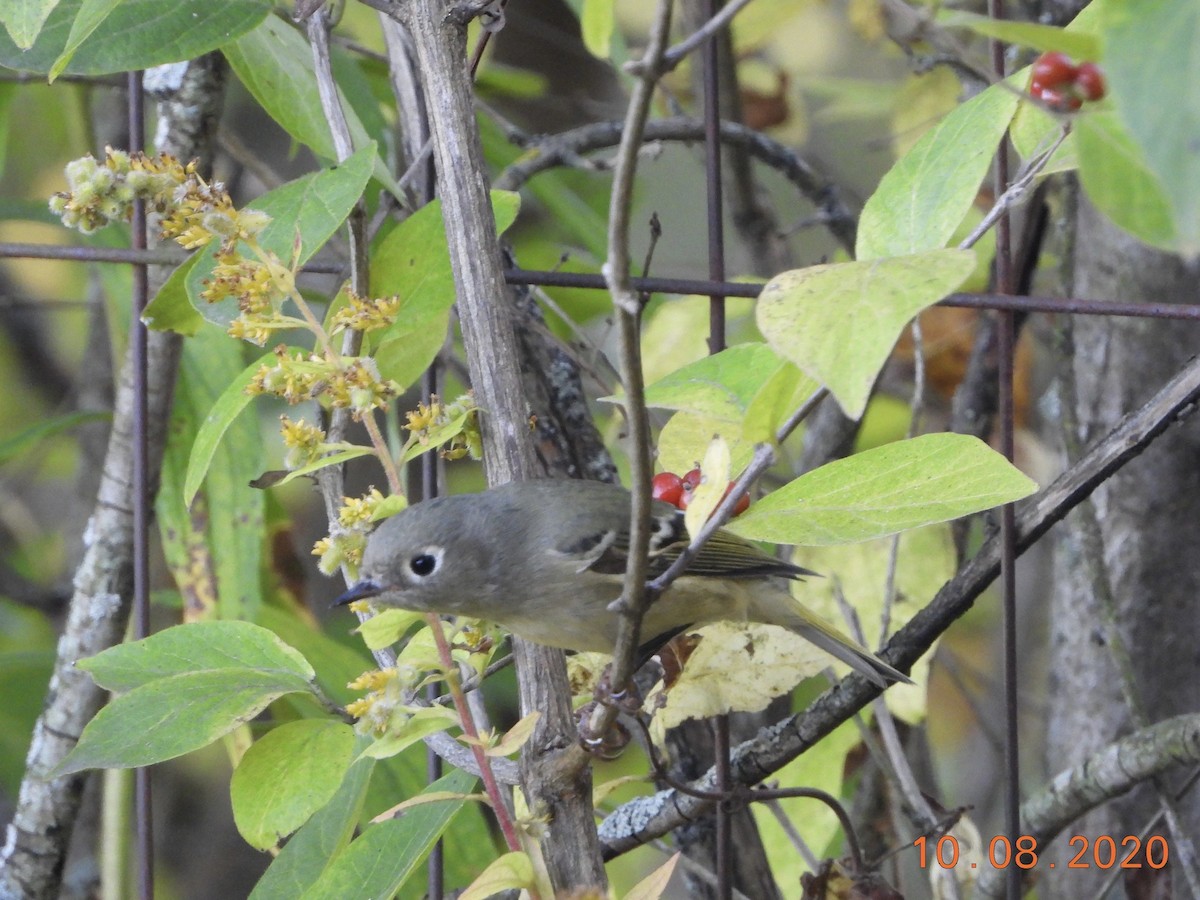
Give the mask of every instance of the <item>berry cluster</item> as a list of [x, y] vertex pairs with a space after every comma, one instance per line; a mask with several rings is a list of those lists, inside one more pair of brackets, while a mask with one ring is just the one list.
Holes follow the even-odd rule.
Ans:
[[1106, 93], [1105, 79], [1099, 67], [1094, 62], [1084, 62], [1076, 66], [1066, 54], [1056, 51], [1049, 51], [1041, 55], [1034, 63], [1032, 69], [1032, 78], [1029, 89], [1032, 96], [1041, 100], [1053, 109], [1062, 111], [1079, 109], [1084, 101], [1094, 101], [1103, 98]]
[[[690, 504], [695, 488], [700, 484], [702, 476], [700, 469], [694, 468], [681, 477], [673, 472], [663, 472], [655, 475], [652, 481], [652, 498], [672, 504], [682, 510], [686, 510]], [[750, 507], [751, 500], [747, 493], [739, 499], [734, 509], [733, 516], [739, 515]], [[733, 487], [732, 481], [725, 490], [725, 497], [729, 494]]]

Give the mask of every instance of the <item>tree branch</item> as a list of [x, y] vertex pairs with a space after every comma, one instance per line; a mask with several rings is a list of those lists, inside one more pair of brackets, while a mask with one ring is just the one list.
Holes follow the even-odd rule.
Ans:
[[[439, 189], [456, 288], [458, 308], [473, 388], [484, 415], [482, 420], [485, 466], [490, 485], [528, 479], [538, 475], [529, 433], [527, 403], [521, 391], [519, 354], [510, 311], [504, 307], [505, 290], [500, 249], [487, 188], [466, 60], [466, 23], [450, 14], [455, 4], [444, 0], [413, 0], [398, 8], [376, 6], [402, 19], [415, 43], [429, 113]], [[606, 882], [593, 820], [590, 768], [574, 763], [584, 752], [578, 748], [563, 653], [514, 638], [523, 714], [538, 709], [542, 714], [521, 759], [525, 791], [534, 814], [548, 817], [551, 826], [541, 848], [555, 889], [564, 892], [585, 887], [604, 887]]]
[[[1105, 802], [1123, 794], [1147, 779], [1153, 779], [1177, 764], [1200, 764], [1200, 714], [1187, 714], [1174, 717], [1137, 731], [1097, 751], [1080, 764], [1057, 775], [1042, 792], [1026, 800], [1021, 809], [1021, 833], [1034, 836], [1040, 849], [1075, 820]], [[1007, 870], [984, 866], [976, 886], [975, 897], [982, 898], [1003, 897]]]
[[[1171, 425], [1189, 415], [1200, 398], [1200, 358], [1195, 358], [1140, 409], [1127, 415], [1073, 467], [1023, 505], [1017, 517], [1017, 552], [1025, 551], [1111, 475], [1139, 454]], [[761, 732], [734, 750], [731, 775], [739, 784], [754, 785], [786, 765], [870, 702], [880, 691], [860, 676], [851, 675], [816, 699], [807, 710]], [[909, 623], [894, 635], [880, 656], [893, 665], [906, 667], [915, 662], [953, 622], [966, 612], [1000, 572], [1000, 541], [995, 533], [985, 541], [977, 554]], [[602, 823], [600, 832], [605, 858], [613, 857], [673, 830], [705, 811], [709, 801], [668, 790], [624, 804]], [[699, 790], [713, 791], [715, 779], [712, 769], [692, 785]]]

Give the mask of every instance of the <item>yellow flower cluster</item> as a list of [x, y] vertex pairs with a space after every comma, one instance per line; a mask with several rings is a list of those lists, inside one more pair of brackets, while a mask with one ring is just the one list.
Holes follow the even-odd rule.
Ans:
[[348, 291], [348, 305], [336, 311], [332, 319], [332, 333], [348, 328], [363, 332], [379, 330], [393, 323], [401, 305], [398, 295], [387, 298], [365, 298], [352, 291]]
[[312, 555], [318, 556], [318, 568], [324, 575], [333, 575], [343, 564], [356, 571], [361, 562], [366, 543], [366, 534], [359, 531], [351, 531], [319, 539], [314, 545]]
[[375, 512], [387, 498], [376, 488], [372, 487], [366, 496], [359, 498], [346, 498], [338, 514], [339, 522], [342, 526], [348, 529], [364, 529], [370, 526], [374, 519]]
[[443, 404], [436, 395], [431, 396], [429, 404], [419, 403], [417, 409], [406, 413], [407, 424], [403, 427], [410, 432], [409, 442], [424, 446], [446, 442], [448, 446], [440, 453], [443, 457], [452, 460], [468, 455], [473, 459], [480, 459], [482, 455], [482, 440], [478, 425], [478, 410], [472, 392], [467, 392], [449, 404]]
[[324, 445], [326, 437], [324, 430], [303, 420], [293, 420], [285, 415], [281, 415], [281, 434], [283, 443], [287, 450], [285, 465], [288, 469], [296, 469], [315, 461], [326, 449]]

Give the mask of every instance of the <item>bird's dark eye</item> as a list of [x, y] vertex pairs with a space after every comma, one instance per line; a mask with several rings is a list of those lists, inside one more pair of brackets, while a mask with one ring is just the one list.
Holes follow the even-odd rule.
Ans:
[[411, 559], [409, 565], [412, 572], [419, 577], [424, 577], [430, 575], [437, 568], [437, 559], [434, 555], [428, 554], [420, 554]]

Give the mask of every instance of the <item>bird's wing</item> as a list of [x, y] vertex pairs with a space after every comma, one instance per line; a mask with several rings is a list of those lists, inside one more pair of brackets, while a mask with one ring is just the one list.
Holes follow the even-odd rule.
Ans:
[[[717, 532], [701, 549], [685, 571], [688, 575], [730, 578], [745, 578], [771, 576], [797, 578], [815, 573], [773, 557], [749, 542], [723, 530]], [[629, 552], [629, 536], [628, 523], [612, 528], [600, 528], [567, 546], [556, 548], [556, 554], [577, 560], [579, 571], [591, 571], [599, 574], [622, 575], [626, 569]], [[664, 573], [690, 543], [682, 511], [656, 511], [653, 517], [649, 549], [649, 578], [653, 579]]]

